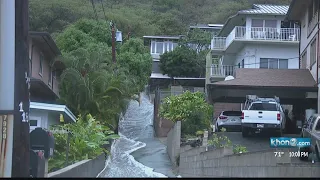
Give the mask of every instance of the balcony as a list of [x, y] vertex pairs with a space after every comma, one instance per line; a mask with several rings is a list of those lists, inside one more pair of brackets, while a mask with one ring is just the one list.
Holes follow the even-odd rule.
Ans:
[[247, 28], [243, 26], [236, 26], [227, 37], [214, 37], [211, 42], [211, 49], [214, 50], [223, 50], [227, 49], [232, 42], [236, 40], [239, 41], [262, 41], [269, 42], [267, 41], [274, 42], [299, 42], [300, 36], [300, 29], [294, 28], [273, 28], [259, 27], [255, 27]]
[[228, 76], [234, 76], [235, 74], [235, 66], [231, 65], [226, 65], [212, 64], [211, 67], [210, 75], [211, 77], [220, 78], [224, 78]]

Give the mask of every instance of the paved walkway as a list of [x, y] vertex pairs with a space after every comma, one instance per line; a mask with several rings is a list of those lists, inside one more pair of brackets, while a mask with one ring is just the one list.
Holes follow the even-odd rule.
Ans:
[[155, 138], [149, 138], [147, 139], [139, 139], [139, 141], [146, 143], [146, 147], [140, 149], [136, 151], [131, 154], [137, 161], [149, 167], [154, 169], [155, 172], [161, 173], [169, 177], [176, 177], [176, 176], [173, 172], [173, 167], [166, 151], [166, 146], [165, 144], [166, 138], [159, 138], [161, 139]]

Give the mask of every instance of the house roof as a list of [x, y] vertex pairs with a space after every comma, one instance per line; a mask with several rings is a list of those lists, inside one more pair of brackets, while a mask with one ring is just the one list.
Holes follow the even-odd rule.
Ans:
[[223, 24], [198, 24], [196, 25], [191, 26], [188, 28], [192, 29], [195, 28], [210, 29], [221, 29], [223, 26]]
[[180, 39], [182, 35], [176, 36], [169, 36], [164, 35], [160, 36], [143, 36], [143, 38], [150, 39], [175, 39], [179, 40]]
[[307, 88], [317, 88], [316, 82], [308, 69], [262, 69], [244, 68], [240, 68], [236, 70], [236, 75], [235, 79], [226, 81], [222, 81], [213, 83], [213, 85], [224, 86], [242, 86], [263, 87], [284, 87]]
[[59, 112], [64, 113], [73, 121], [76, 122], [76, 117], [69, 109], [66, 105], [50, 104], [46, 103], [30, 102], [30, 109], [35, 109], [51, 111]]
[[231, 32], [234, 27], [234, 26], [241, 25], [244, 23], [244, 17], [246, 17], [248, 15], [274, 15], [285, 16], [289, 8], [289, 6], [285, 5], [277, 5], [259, 4], [253, 4], [252, 8], [251, 9], [243, 10], [238, 11], [236, 14], [228, 18], [226, 22], [221, 30], [218, 35], [219, 36], [226, 36]]
[[[61, 52], [57, 46], [55, 42], [52, 38], [49, 32], [43, 32], [29, 31], [29, 34], [32, 39], [36, 39], [39, 43], [42, 43], [39, 45], [47, 46], [55, 56], [60, 56], [61, 54]], [[64, 64], [61, 60], [55, 59], [55, 60], [53, 63], [53, 67], [55, 67], [57, 69], [65, 69], [65, 65]]]
[[285, 5], [277, 5], [259, 4], [253, 4], [253, 5], [252, 9], [245, 10], [241, 10], [237, 13], [242, 14], [255, 14], [278, 15], [286, 15], [289, 8], [289, 6]]

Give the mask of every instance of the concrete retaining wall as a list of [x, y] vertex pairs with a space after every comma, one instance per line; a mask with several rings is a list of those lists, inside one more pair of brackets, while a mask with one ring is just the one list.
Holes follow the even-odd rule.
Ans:
[[[179, 174], [183, 177], [320, 177], [319, 165], [306, 163], [292, 163], [287, 153], [280, 158], [275, 156], [274, 149], [272, 149], [265, 151], [244, 153], [238, 155], [234, 155], [231, 149], [217, 149], [210, 151], [206, 151], [204, 146], [198, 148], [194, 148], [188, 151], [182, 152], [180, 155], [180, 159]], [[282, 152], [288, 152], [288, 149], [283, 149]]]
[[177, 162], [177, 157], [178, 157], [180, 153], [180, 149], [181, 131], [181, 121], [179, 121], [175, 123], [173, 127], [169, 132], [167, 138], [167, 152], [171, 161], [173, 165], [177, 166], [176, 160]]
[[66, 177], [64, 178], [73, 177], [95, 177], [104, 169], [106, 160], [105, 154], [101, 154], [101, 155], [94, 159], [88, 160], [84, 160], [71, 165], [59, 170], [48, 174], [48, 177], [51, 178], [61, 178]]

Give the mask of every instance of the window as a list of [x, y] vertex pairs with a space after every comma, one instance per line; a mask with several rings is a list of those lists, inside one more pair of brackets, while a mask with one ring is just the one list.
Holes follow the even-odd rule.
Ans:
[[265, 20], [265, 24], [264, 27], [269, 28], [277, 28], [277, 20]]
[[155, 53], [159, 54], [163, 54], [163, 50], [165, 49], [163, 49], [164, 43], [162, 42], [156, 42], [156, 49]]
[[279, 69], [288, 69], [288, 60], [286, 59], [279, 59]]
[[267, 58], [260, 58], [260, 69], [288, 69], [288, 59], [283, 59]]
[[53, 69], [52, 74], [53, 79], [56, 79], [56, 71], [54, 70]]
[[42, 76], [43, 71], [43, 67], [44, 57], [42, 53], [40, 53], [40, 58], [39, 56], [40, 61], [39, 68], [39, 75]]
[[313, 5], [313, 1], [312, 1], [309, 6], [308, 9], [308, 22], [310, 23], [312, 20], [314, 14], [313, 10], [314, 12]]
[[316, 40], [315, 38], [311, 44], [310, 51], [310, 70], [311, 68], [314, 64], [316, 61]]
[[240, 111], [224, 111], [222, 114], [226, 116], [241, 116], [242, 114], [242, 112]]
[[155, 43], [156, 45], [155, 41], [151, 41], [151, 53], [153, 54], [156, 52], [155, 47], [156, 49]]
[[49, 74], [48, 85], [51, 86], [52, 84], [53, 78], [53, 74], [52, 67], [49, 67]]
[[252, 19], [252, 27], [263, 27], [263, 20], [259, 19]]
[[36, 128], [39, 127], [41, 127], [41, 117], [34, 117], [30, 116], [29, 122], [30, 126], [30, 132]]
[[251, 107], [250, 106], [250, 110], [259, 110], [274, 111], [278, 111], [277, 105], [274, 103], [253, 103]]
[[304, 52], [301, 58], [301, 59], [300, 69], [306, 69], [306, 64], [307, 58], [306, 54], [307, 56], [307, 52], [308, 51]]

